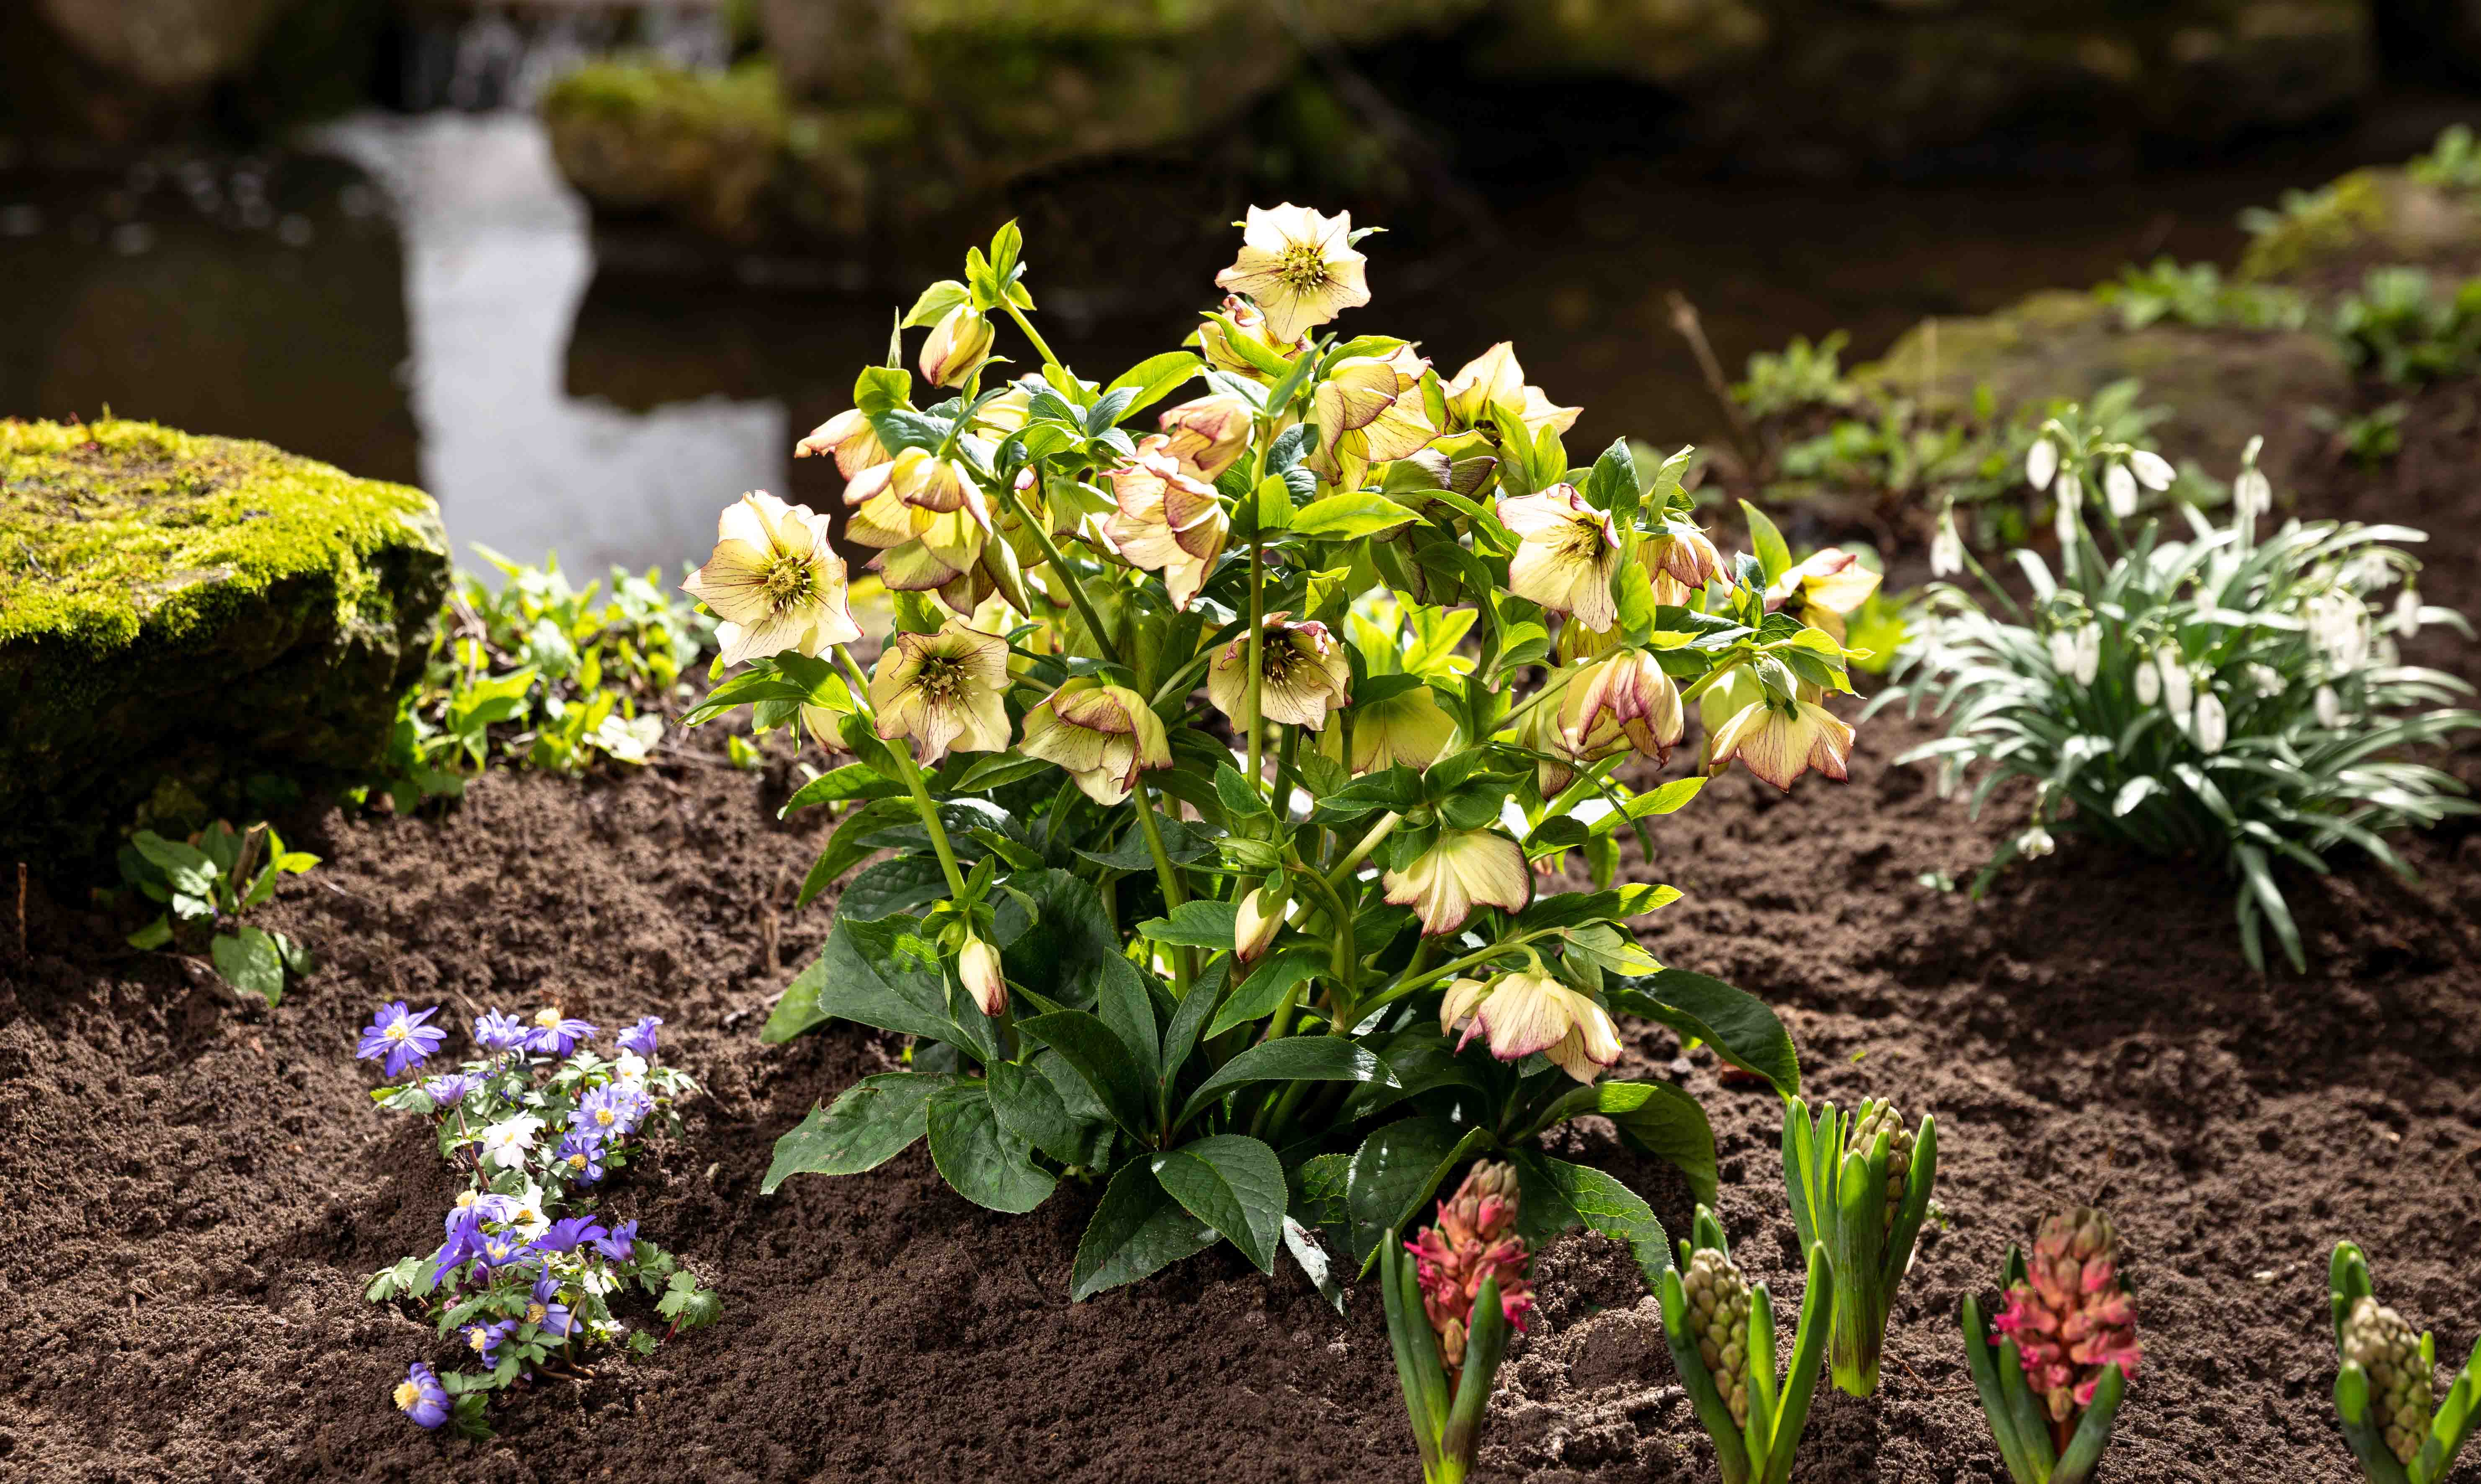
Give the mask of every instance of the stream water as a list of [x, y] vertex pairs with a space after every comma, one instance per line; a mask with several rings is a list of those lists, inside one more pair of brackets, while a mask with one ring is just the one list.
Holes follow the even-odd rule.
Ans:
[[[0, 175], [0, 416], [143, 416], [198, 431], [261, 437], [364, 474], [416, 482], [437, 496], [453, 537], [530, 560], [555, 548], [572, 570], [679, 561], [710, 545], [715, 509], [746, 488], [770, 488], [824, 508], [838, 494], [829, 463], [787, 457], [798, 434], [847, 404], [853, 369], [883, 354], [892, 295], [598, 273], [588, 213], [557, 175], [541, 129], [522, 112], [353, 117], [273, 159], [143, 166], [111, 181]], [[1694, 300], [1727, 367], [1796, 334], [1852, 333], [1847, 361], [1872, 354], [1925, 316], [1985, 312], [2042, 286], [2087, 286], [2155, 252], [2231, 261], [2243, 242], [2235, 213], [2359, 164], [2404, 159], [2468, 103], [2415, 98], [2381, 111], [2346, 136], [2270, 148], [2236, 166], [2102, 182], [1822, 186], [1673, 180], [1655, 163], [1608, 160], [1499, 203], [1495, 230], [1428, 284], [1390, 283], [1389, 238], [1370, 242], [1373, 304], [1345, 325], [1415, 331], [1447, 369], [1504, 337], [1554, 399], [1588, 407], [1571, 444], [1585, 449], [1625, 431], [1664, 445], [1713, 437], [1721, 418], [1664, 306], [1673, 289]], [[1104, 376], [1182, 337], [1213, 292], [1202, 275], [1089, 314], [1049, 303], [1048, 338], [1068, 359]]]

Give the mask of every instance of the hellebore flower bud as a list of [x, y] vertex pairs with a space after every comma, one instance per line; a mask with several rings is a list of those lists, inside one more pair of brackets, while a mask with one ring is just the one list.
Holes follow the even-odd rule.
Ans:
[[1252, 431], [1253, 410], [1239, 394], [1224, 392], [1195, 399], [1168, 409], [1160, 416], [1160, 429], [1169, 439], [1165, 451], [1194, 466], [1202, 477], [1211, 482], [1231, 466], [1247, 447]]
[[819, 426], [797, 445], [796, 457], [833, 454], [840, 473], [849, 480], [868, 468], [890, 461], [891, 456], [877, 436], [875, 428], [859, 409], [848, 409]]
[[1497, 830], [1444, 830], [1436, 843], [1402, 871], [1382, 872], [1382, 883], [1390, 904], [1415, 906], [1426, 936], [1451, 935], [1461, 929], [1477, 905], [1490, 904], [1510, 912], [1522, 911], [1531, 900], [1533, 879], [1521, 846]]
[[1289, 898], [1279, 883], [1261, 887], [1246, 894], [1239, 906], [1236, 926], [1236, 954], [1243, 964], [1252, 962], [1265, 953], [1284, 924]]
[[1125, 688], [1102, 685], [1089, 676], [1071, 679], [1025, 715], [1022, 752], [1062, 766], [1088, 796], [1105, 805], [1125, 802], [1136, 786], [1140, 771], [1170, 767], [1171, 759], [1165, 727], [1140, 696]]
[[919, 365], [924, 378], [936, 386], [947, 387], [962, 385], [991, 355], [995, 334], [987, 316], [962, 302], [947, 312], [933, 327], [922, 350]]
[[959, 976], [985, 1016], [997, 1016], [1007, 1007], [1007, 993], [997, 950], [979, 937], [969, 934], [960, 951], [958, 963]]

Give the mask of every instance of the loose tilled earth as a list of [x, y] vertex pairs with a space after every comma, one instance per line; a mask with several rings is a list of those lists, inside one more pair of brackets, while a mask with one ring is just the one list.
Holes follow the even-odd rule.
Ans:
[[[1030, 1218], [996, 1217], [946, 1190], [920, 1147], [870, 1175], [757, 1192], [772, 1141], [815, 1103], [891, 1060], [890, 1038], [848, 1027], [770, 1049], [755, 1039], [770, 1002], [823, 937], [826, 910], [789, 908], [824, 821], [773, 821], [787, 778], [682, 764], [585, 784], [494, 772], [446, 820], [306, 820], [302, 842], [327, 864], [283, 889], [271, 918], [322, 953], [323, 968], [269, 1013], [164, 957], [127, 952], [100, 915], [34, 896], [28, 958], [0, 927], [0, 1479], [82, 1484], [142, 1480], [1411, 1480], [1418, 1472], [1372, 1290], [1339, 1320], [1290, 1265], [1263, 1279], [1225, 1248], [1080, 1306], [1065, 1301], [1070, 1258], [1096, 1192], [1067, 1188]], [[2246, 971], [2220, 874], [2069, 843], [1975, 903], [1921, 880], [1942, 870], [1966, 879], [2011, 820], [1973, 821], [1889, 758], [1925, 733], [1893, 714], [1866, 727], [1848, 787], [1806, 780], [1788, 800], [1736, 775], [1661, 826], [1651, 875], [1688, 893], [1645, 927], [1662, 960], [1720, 975], [1777, 1004], [1796, 1033], [1812, 1096], [1889, 1096], [1942, 1122], [1944, 1210], [1898, 1301], [1882, 1393], [1867, 1402], [1823, 1393], [1796, 1475], [1819, 1483], [2003, 1480], [1965, 1372], [1953, 1312], [2046, 1209], [2099, 1199], [2121, 1222], [2147, 1350], [2102, 1476], [2112, 1481], [2344, 1481], [2357, 1476], [2331, 1419], [2325, 1258], [2345, 1236], [2368, 1248], [2382, 1293], [2460, 1358], [2481, 1328], [2481, 831], [2455, 825], [2407, 845], [2423, 879], [2406, 886], [2366, 863], [2290, 884], [2314, 957], [2307, 977]], [[662, 1013], [666, 1055], [706, 1081], [683, 1134], [619, 1183], [614, 1199], [721, 1290], [723, 1318], [640, 1364], [512, 1394], [485, 1446], [416, 1431], [386, 1401], [408, 1361], [446, 1357], [428, 1328], [361, 1295], [372, 1270], [434, 1244], [451, 1185], [417, 1121], [372, 1108], [353, 1034], [379, 1001], [475, 1009], [558, 1003], [606, 1026]], [[1578, 1236], [1541, 1255], [1535, 1322], [1502, 1372], [1483, 1457], [1488, 1477], [1543, 1481], [1712, 1480], [1715, 1471], [1625, 1249]], [[2401, 458], [2374, 474], [2325, 464], [2297, 472], [2304, 512], [2402, 517], [2435, 531], [2428, 601], [2481, 606], [2476, 400], [2468, 385], [2419, 399]], [[1723, 1156], [1723, 1217], [1744, 1263], [1789, 1297], [1800, 1282], [1778, 1170], [1779, 1105], [1640, 1028], [1619, 1072], [1684, 1080], [1712, 1110]], [[1609, 1166], [1684, 1233], [1686, 1187], [1589, 1120], [1557, 1152]], [[2481, 651], [2425, 637], [2414, 657], [2481, 676]]]

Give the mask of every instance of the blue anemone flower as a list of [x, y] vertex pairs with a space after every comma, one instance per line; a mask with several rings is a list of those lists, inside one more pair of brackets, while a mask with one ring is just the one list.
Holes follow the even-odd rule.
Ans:
[[598, 1032], [597, 1028], [583, 1020], [563, 1017], [557, 1006], [547, 1006], [534, 1017], [524, 1039], [527, 1052], [565, 1058], [581, 1041], [592, 1039]]
[[469, 1324], [460, 1333], [460, 1340], [483, 1365], [496, 1365], [496, 1351], [517, 1326], [514, 1320], [501, 1320], [493, 1322]]
[[391, 1079], [425, 1060], [443, 1044], [446, 1030], [424, 1024], [438, 1012], [436, 1007], [414, 1012], [402, 1001], [385, 1004], [363, 1030], [355, 1054], [356, 1059], [385, 1058], [382, 1071]]
[[604, 1152], [600, 1142], [580, 1133], [572, 1133], [563, 1139], [557, 1152], [557, 1159], [566, 1179], [577, 1185], [593, 1185], [605, 1175]]
[[556, 1280], [547, 1275], [535, 1283], [532, 1291], [532, 1302], [525, 1316], [525, 1322], [535, 1324], [547, 1333], [564, 1339], [573, 1333], [577, 1326], [571, 1307], [558, 1301], [560, 1286]]
[[632, 1254], [635, 1235], [639, 1225], [637, 1220], [633, 1219], [616, 1224], [607, 1233], [592, 1238], [591, 1243], [598, 1252], [614, 1261], [627, 1261]]
[[554, 1221], [534, 1242], [536, 1251], [562, 1253], [570, 1252], [585, 1244], [597, 1241], [608, 1235], [607, 1230], [589, 1216], [572, 1216]]
[[424, 1429], [434, 1429], [442, 1424], [451, 1414], [448, 1395], [431, 1368], [420, 1362], [408, 1367], [406, 1378], [394, 1389], [393, 1399], [397, 1408]]
[[621, 1032], [617, 1038], [618, 1049], [635, 1054], [651, 1062], [656, 1057], [659, 1028], [665, 1023], [660, 1016], [649, 1015], [641, 1018], [634, 1025]]
[[570, 1127], [577, 1134], [598, 1141], [624, 1137], [635, 1133], [653, 1105], [651, 1099], [638, 1089], [609, 1082], [587, 1091], [570, 1116]]
[[482, 1079], [473, 1074], [460, 1072], [432, 1078], [423, 1083], [422, 1090], [431, 1100], [435, 1111], [444, 1114], [453, 1111], [483, 1085]]
[[474, 1038], [479, 1046], [490, 1053], [504, 1053], [521, 1048], [528, 1038], [528, 1029], [524, 1022], [494, 1008], [476, 1018], [473, 1028]]

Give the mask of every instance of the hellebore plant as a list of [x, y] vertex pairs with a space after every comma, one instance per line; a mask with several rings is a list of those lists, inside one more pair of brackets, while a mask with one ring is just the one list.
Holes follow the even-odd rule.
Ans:
[[2442, 1396], [2436, 1391], [2437, 1344], [2433, 1333], [2416, 1334], [2399, 1314], [2376, 1301], [2365, 1257], [2355, 1244], [2338, 1242], [2330, 1264], [2330, 1314], [2341, 1361], [2334, 1394], [2343, 1432], [2369, 1484], [2440, 1484], [2452, 1470], [2461, 1449], [2481, 1418], [2481, 1342], [2474, 1349]]
[[1782, 1144], [1786, 1185], [1794, 1225], [1803, 1248], [1823, 1243], [1838, 1274], [1829, 1352], [1835, 1385], [1856, 1397], [1869, 1395], [1878, 1388], [1881, 1350], [1895, 1289], [1909, 1270], [1918, 1236], [1927, 1211], [1937, 1166], [1938, 1141], [1935, 1120], [1925, 1116], [1915, 1133], [1892, 1103], [1868, 1099], [1852, 1114], [1840, 1113], [1830, 1102], [1813, 1119], [1804, 1101], [1794, 1097], [1789, 1105]]
[[[2412, 873], [2383, 837], [2476, 809], [2456, 778], [2403, 755], [2481, 725], [2481, 714], [2445, 706], [2473, 688], [2451, 674], [2401, 664], [2395, 642], [2436, 623], [2471, 635], [2460, 613], [2419, 602], [2416, 561], [2395, 545], [2427, 539], [2408, 528], [2292, 521], [2260, 537], [2273, 494], [2251, 443], [2233, 485], [2234, 521], [2220, 527], [2186, 508], [2187, 539], [2169, 537], [2154, 520], [2126, 536], [2116, 495], [2091, 507], [2089, 492], [2163, 478], [2138, 452], [2096, 437], [2072, 442], [2069, 424], [2054, 420], [2031, 463], [2032, 482], [2063, 492], [2059, 572], [2026, 549], [2014, 554], [2032, 588], [2028, 612], [1974, 566], [2002, 619], [1957, 586], [1933, 586], [1890, 687], [1871, 705], [1928, 702], [1950, 718], [1949, 733], [1897, 761], [1936, 761], [1943, 794], [1979, 766], [1973, 810], [2011, 776], [2033, 782], [2031, 817], [1975, 880], [1976, 893], [2012, 861], [2050, 853], [2055, 829], [2077, 830], [2167, 859], [2204, 858], [2236, 877], [2235, 916], [2246, 959], [2262, 970], [2267, 927], [2296, 970], [2306, 966], [2305, 947], [2272, 869], [2282, 860], [2323, 873], [2329, 851], [2357, 846], [2401, 876]], [[2105, 559], [2085, 520], [2095, 509], [2120, 555]]]
[[[805, 903], [848, 873], [825, 951], [788, 988], [764, 1033], [778, 1041], [836, 1018], [909, 1037], [904, 1070], [869, 1077], [782, 1138], [767, 1180], [870, 1170], [921, 1138], [953, 1187], [993, 1210], [1030, 1211], [1064, 1179], [1107, 1183], [1070, 1278], [1080, 1299], [1226, 1239], [1264, 1270], [1282, 1249], [1323, 1275], [1322, 1228], [1363, 1272], [1451, 1170], [1496, 1150], [1517, 1169], [1526, 1241], [1584, 1222], [1632, 1242], [1650, 1278], [1670, 1260], [1647, 1205], [1608, 1177], [1529, 1147], [1547, 1127], [1596, 1112], [1712, 1194], [1713, 1136], [1696, 1102], [1669, 1084], [1600, 1081], [1622, 1049], [1618, 1013], [1658, 1021], [1792, 1094], [1798, 1067], [1780, 1021], [1730, 985], [1655, 963], [1625, 924], [1680, 895], [1661, 885], [1614, 885], [1620, 836], [1689, 802], [1703, 779], [1647, 780], [1684, 741], [1686, 707], [1729, 687], [1730, 760], [1782, 789], [1811, 768], [1841, 777], [1852, 732], [1825, 704], [1847, 690], [1846, 652], [1771, 526], [1728, 560], [1695, 521], [1685, 453], [1641, 470], [1623, 442], [1575, 468], [1560, 438], [1579, 411], [1553, 404], [1502, 344], [1445, 377], [1408, 340], [1321, 327], [1370, 294], [1348, 220], [1292, 206], [1251, 212], [1241, 253], [1190, 341], [1098, 384], [1067, 369], [1036, 331], [1013, 222], [900, 322], [933, 328], [917, 368], [875, 367], [799, 452], [838, 459], [854, 541], [893, 597], [893, 629], [871, 663], [821, 515], [756, 494], [732, 507], [692, 588], [714, 611], [731, 673], [691, 719], [750, 707], [757, 727], [787, 727], [851, 761], [813, 778], [785, 806], [850, 805], [801, 888]], [[999, 318], [1019, 332], [1040, 370], [990, 385]], [[1600, 889], [1542, 891], [1573, 853]]]
[[1701, 1205], [1695, 1214], [1693, 1241], [1681, 1242], [1681, 1266], [1662, 1273], [1658, 1289], [1667, 1344], [1703, 1427], [1713, 1441], [1724, 1484], [1787, 1484], [1822, 1367], [1838, 1282], [1824, 1242], [1810, 1244], [1805, 1286], [1789, 1370], [1778, 1377], [1775, 1367], [1775, 1313], [1766, 1285], [1751, 1285], [1730, 1257], [1727, 1240], [1711, 1211]]
[[440, 1371], [417, 1362], [392, 1392], [392, 1404], [426, 1430], [449, 1423], [463, 1437], [490, 1437], [483, 1412], [489, 1393], [539, 1375], [575, 1377], [605, 1351], [651, 1355], [657, 1338], [617, 1318], [613, 1305], [633, 1289], [646, 1295], [669, 1335], [712, 1321], [719, 1303], [677, 1259], [637, 1234], [637, 1221], [608, 1222], [594, 1214], [595, 1192], [605, 1180], [630, 1163], [650, 1122], [677, 1123], [672, 1104], [698, 1089], [687, 1075], [657, 1062], [660, 1018], [648, 1016], [618, 1034], [611, 1061], [587, 1049], [597, 1028], [548, 1007], [526, 1021], [492, 1010], [475, 1019], [472, 1037], [482, 1054], [449, 1073], [425, 1069], [449, 1035], [431, 1009], [414, 1010], [401, 1001], [382, 1007], [361, 1033], [356, 1058], [378, 1060], [388, 1082], [370, 1093], [381, 1107], [430, 1116], [440, 1155], [468, 1180], [444, 1218], [444, 1239], [434, 1252], [411, 1255], [372, 1276], [365, 1294], [372, 1302], [409, 1301], [475, 1367]]
[[2119, 1281], [2116, 1237], [2108, 1217], [2098, 1210], [2079, 1209], [2048, 1216], [2038, 1230], [2031, 1257], [2011, 1244], [2002, 1272], [2005, 1299], [1995, 1337], [1976, 1295], [1964, 1298], [1961, 1315], [1968, 1365], [2003, 1460], [2015, 1484], [2084, 1484], [2106, 1447], [2128, 1378], [2135, 1372], [2140, 1358], [2132, 1305]]
[[1511, 1331], [1522, 1333], [1532, 1299], [1528, 1283], [1530, 1250], [1515, 1230], [1522, 1198], [1514, 1165], [1487, 1161], [1475, 1164], [1452, 1198], [1439, 1203], [1437, 1223], [1399, 1246], [1392, 1237], [1379, 1248], [1380, 1280], [1396, 1366], [1423, 1464], [1425, 1484], [1461, 1484], [1473, 1467], [1482, 1419]]

